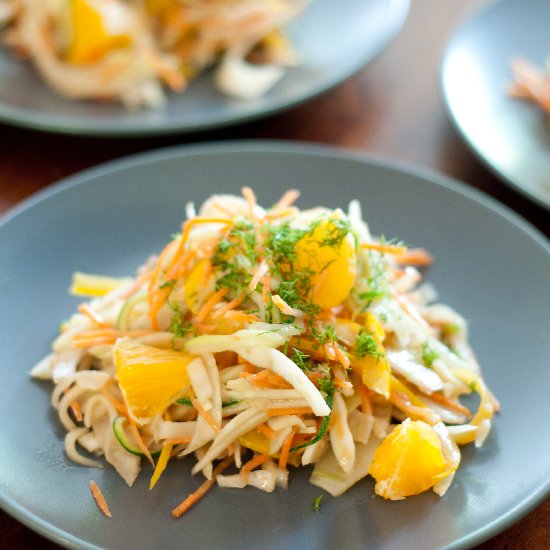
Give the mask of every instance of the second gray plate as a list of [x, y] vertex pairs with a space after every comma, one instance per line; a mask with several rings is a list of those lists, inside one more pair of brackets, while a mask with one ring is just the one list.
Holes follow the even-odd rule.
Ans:
[[542, 67], [550, 55], [549, 27], [550, 17], [550, 2], [546, 0], [503, 0], [491, 3], [467, 21], [457, 32], [448, 45], [442, 67], [442, 86], [448, 109], [458, 129], [476, 154], [503, 180], [539, 204], [550, 209], [550, 126], [548, 117], [534, 105], [507, 96], [507, 88], [513, 78], [509, 63], [513, 57], [521, 56]]

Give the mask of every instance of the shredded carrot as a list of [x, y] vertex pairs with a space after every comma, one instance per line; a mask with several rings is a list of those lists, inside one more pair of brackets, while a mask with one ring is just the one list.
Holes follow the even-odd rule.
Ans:
[[270, 212], [265, 215], [266, 219], [270, 221], [294, 215], [297, 213], [298, 209], [294, 207], [290, 207], [283, 210], [280, 210], [276, 212]]
[[395, 259], [399, 263], [410, 265], [420, 266], [424, 266], [431, 265], [433, 261], [433, 257], [424, 249], [420, 248], [416, 248], [412, 249], [408, 249], [402, 254], [398, 254]]
[[376, 243], [367, 243], [365, 242], [360, 244], [361, 247], [367, 249], [377, 251], [383, 253], [393, 254], [401, 256], [407, 252], [407, 248], [405, 246], [391, 245], [387, 245]]
[[277, 209], [282, 209], [287, 208], [293, 204], [300, 196], [300, 192], [295, 189], [288, 189], [282, 196], [277, 203], [276, 206]]
[[322, 320], [331, 321], [334, 323], [336, 319], [336, 315], [334, 311], [330, 309], [325, 309], [315, 316], [317, 320]]
[[262, 301], [265, 305], [269, 300], [269, 292], [271, 289], [271, 282], [272, 278], [270, 273], [266, 273], [262, 279]]
[[392, 297], [397, 301], [402, 310], [424, 327], [432, 330], [430, 326], [424, 318], [420, 314], [410, 301], [404, 296], [392, 290], [391, 293]]
[[251, 363], [247, 362], [246, 361], [245, 366], [243, 372], [254, 374], [257, 372], [257, 367]]
[[252, 221], [256, 219], [255, 210], [257, 203], [256, 197], [253, 191], [250, 187], [244, 187], [240, 190], [247, 203], [249, 211], [249, 217]]
[[285, 408], [273, 408], [265, 410], [266, 414], [271, 417], [275, 416], [294, 415], [310, 414], [313, 412], [311, 407], [289, 407]]
[[335, 360], [336, 358], [336, 346], [330, 342], [328, 342], [324, 344], [323, 348], [327, 359], [331, 360]]
[[443, 395], [437, 393], [433, 393], [427, 396], [430, 399], [446, 407], [466, 416], [467, 418], [471, 418], [471, 412], [464, 406], [449, 399]]
[[221, 427], [207, 410], [204, 409], [204, 408], [196, 398], [191, 397], [191, 401], [194, 407], [202, 418], [217, 432], [221, 431]]
[[407, 395], [401, 392], [392, 390], [390, 393], [390, 400], [397, 408], [414, 417], [413, 419], [418, 419], [423, 420], [429, 424], [433, 424], [433, 412], [430, 408], [413, 405]]
[[184, 276], [187, 272], [190, 266], [190, 265], [196, 254], [195, 250], [191, 249], [184, 252], [178, 260], [174, 264], [169, 271], [167, 276], [167, 280], [178, 279]]
[[283, 314], [292, 316], [296, 317], [300, 317], [304, 316], [304, 312], [292, 307], [286, 302], [277, 294], [272, 296], [272, 301], [276, 306]]
[[138, 337], [147, 335], [152, 332], [149, 330], [138, 330], [122, 331], [114, 329], [100, 329], [96, 330], [88, 330], [77, 333], [73, 336], [72, 343], [72, 348], [86, 348], [98, 345], [107, 345], [114, 344], [119, 337], [127, 336], [132, 337]]
[[136, 424], [128, 413], [127, 417], [130, 429], [135, 439], [138, 446], [145, 456], [149, 461], [154, 468], [155, 465], [153, 459], [150, 452], [144, 442], [140, 434]]
[[92, 309], [89, 304], [85, 303], [79, 304], [78, 311], [85, 315], [94, 323], [100, 327], [105, 328], [111, 326], [107, 323], [106, 323], [102, 316]]
[[350, 366], [351, 362], [349, 357], [348, 356], [338, 345], [334, 345], [335, 353], [336, 357], [341, 365], [346, 369]]
[[91, 480], [89, 483], [90, 490], [96, 504], [101, 512], [108, 518], [112, 517], [111, 513], [105, 498], [103, 494], [94, 480]]
[[124, 416], [127, 416], [127, 409], [124, 403], [118, 400], [108, 391], [107, 386], [103, 386], [101, 389], [101, 393], [112, 403], [116, 410]]
[[241, 478], [246, 482], [248, 481], [248, 477], [250, 472], [255, 468], [262, 464], [267, 460], [268, 460], [269, 456], [265, 454], [255, 454], [252, 459], [248, 461], [241, 467], [240, 474]]
[[269, 270], [269, 266], [264, 258], [262, 259], [253, 276], [249, 284], [249, 290], [254, 291], [262, 278], [266, 275]]
[[266, 438], [271, 439], [275, 437], [276, 433], [268, 424], [264, 423], [259, 425], [258, 425], [256, 429], [266, 437]]
[[298, 428], [297, 426], [293, 426], [291, 431], [285, 440], [281, 448], [278, 465], [281, 470], [285, 470], [287, 465], [290, 450], [294, 436]]
[[199, 311], [197, 317], [197, 322], [201, 323], [217, 303], [221, 301], [228, 292], [228, 288], [222, 288], [213, 294], [203, 305]]
[[354, 387], [358, 390], [361, 398], [361, 410], [363, 413], [372, 414], [372, 405], [369, 390], [364, 385], [361, 380], [359, 383], [354, 383]]
[[229, 311], [235, 308], [243, 302], [245, 298], [244, 294], [237, 298], [227, 303], [220, 308], [215, 311], [212, 316], [214, 319], [218, 318], [222, 316]]
[[251, 374], [245, 371], [240, 372], [240, 377], [245, 378], [252, 384], [258, 387], [280, 388], [287, 389], [293, 388], [284, 378], [268, 369], [265, 369], [256, 374]]
[[194, 492], [190, 495], [180, 504], [172, 510], [172, 515], [177, 518], [182, 516], [187, 511], [197, 502], [202, 498], [215, 482], [218, 475], [219, 475], [233, 462], [234, 458], [233, 456], [229, 456], [217, 465], [212, 474], [212, 479], [206, 481]]
[[82, 422], [83, 418], [83, 415], [82, 410], [78, 401], [77, 400], [73, 400], [70, 404], [69, 406], [72, 411], [75, 418], [78, 422]]
[[[149, 313], [153, 330], [158, 330], [158, 321], [156, 317], [158, 312], [165, 302], [170, 293], [171, 288], [157, 288], [160, 280], [160, 276], [163, 270], [167, 273], [172, 274], [174, 268], [180, 261], [185, 252], [185, 248], [190, 234], [191, 229], [194, 225], [204, 223], [211, 223], [232, 224], [232, 221], [224, 218], [207, 218], [198, 217], [185, 221], [183, 225], [183, 231], [181, 239], [176, 239], [170, 242], [161, 253], [156, 263], [150, 282], [148, 291], [149, 307]], [[177, 249], [173, 254], [170, 262], [164, 262], [168, 256], [177, 245]]]
[[155, 468], [153, 475], [150, 481], [150, 485], [149, 490], [152, 490], [155, 485], [166, 467], [171, 456], [172, 444], [166, 443], [163, 447]]

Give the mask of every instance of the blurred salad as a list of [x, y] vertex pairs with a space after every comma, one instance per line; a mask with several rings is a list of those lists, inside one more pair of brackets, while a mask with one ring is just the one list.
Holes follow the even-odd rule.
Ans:
[[221, 93], [244, 99], [250, 99], [263, 95], [284, 75], [287, 68], [298, 63], [298, 59], [283, 29], [286, 24], [300, 16], [306, 7], [307, 0], [0, 0], [0, 21], [7, 27], [3, 39], [18, 58], [30, 60], [48, 85], [67, 98], [120, 101], [129, 108], [158, 107], [165, 101], [165, 88], [175, 92], [183, 92], [191, 80], [210, 67], [215, 66], [212, 78]]

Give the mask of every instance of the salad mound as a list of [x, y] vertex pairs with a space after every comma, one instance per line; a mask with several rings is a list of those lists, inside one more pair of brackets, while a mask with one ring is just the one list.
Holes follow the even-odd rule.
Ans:
[[[466, 322], [455, 310], [438, 302], [435, 288], [423, 282], [422, 270], [433, 262], [428, 252], [372, 235], [355, 200], [346, 211], [322, 207], [300, 210], [294, 204], [300, 193], [288, 190], [272, 208], [261, 208], [251, 188], [243, 188], [242, 196], [212, 195], [197, 212], [192, 204], [187, 205], [187, 221], [158, 255], [147, 260], [134, 277], [121, 278], [75, 273], [71, 293], [89, 298], [62, 326], [51, 353], [32, 370], [33, 376], [54, 381], [52, 402], [66, 431], [65, 448], [70, 459], [87, 467], [103, 467], [102, 455], [131, 487], [146, 460], [154, 466], [151, 489], [167, 467], [178, 468], [177, 459], [191, 454], [196, 460], [191, 473], [205, 476], [205, 485], [172, 511], [181, 516], [213, 483], [230, 488], [254, 487], [269, 492], [287, 486], [290, 469], [311, 465], [311, 482], [337, 497], [368, 474], [376, 480], [375, 493], [394, 501], [432, 489], [443, 496], [460, 464], [459, 445], [484, 443], [499, 405], [484, 382], [468, 340]], [[480, 395], [478, 410], [470, 411], [459, 399], [472, 391]]]

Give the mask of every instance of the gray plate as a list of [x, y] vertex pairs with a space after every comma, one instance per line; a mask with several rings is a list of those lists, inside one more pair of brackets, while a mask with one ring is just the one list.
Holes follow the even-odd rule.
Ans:
[[[36, 195], [3, 220], [0, 230], [0, 419], [0, 449], [0, 503], [10, 514], [51, 539], [71, 547], [157, 548], [328, 549], [465, 547], [480, 542], [510, 525], [543, 499], [550, 489], [550, 404], [547, 395], [550, 384], [550, 248], [546, 239], [514, 214], [483, 195], [439, 175], [388, 164], [326, 148], [270, 142], [239, 142], [170, 149], [133, 157], [88, 170]], [[501, 401], [503, 412], [496, 418], [495, 429], [482, 449], [464, 448], [463, 463], [448, 494], [442, 499], [431, 492], [396, 503], [373, 497], [373, 481], [365, 479], [339, 499], [325, 495], [318, 515], [312, 509], [313, 500], [322, 490], [308, 484], [308, 471], [293, 471], [289, 488], [268, 495], [254, 489], [222, 490], [216, 488], [183, 518], [174, 521], [169, 511], [201, 482], [189, 474], [190, 462], [172, 463], [152, 493], [147, 490], [151, 469], [147, 465], [131, 490], [110, 468], [100, 471], [76, 466], [64, 458], [63, 432], [49, 404], [50, 384], [29, 380], [28, 370], [46, 353], [60, 323], [80, 302], [66, 294], [74, 270], [117, 275], [129, 274], [149, 255], [159, 250], [179, 226], [187, 200], [201, 201], [214, 192], [238, 192], [243, 184], [254, 186], [262, 205], [272, 204], [288, 186], [303, 190], [299, 204], [304, 207], [320, 204], [346, 207], [349, 199], [360, 198], [372, 231], [429, 248], [437, 260], [426, 276], [437, 286], [444, 302], [456, 307], [470, 321], [471, 337], [488, 382]], [[87, 485], [92, 477], [102, 486], [114, 515], [110, 521], [102, 517], [91, 499]]]
[[522, 56], [541, 66], [550, 55], [549, 29], [550, 15], [550, 3], [546, 0], [504, 0], [489, 5], [471, 18], [460, 28], [448, 45], [442, 68], [442, 82], [446, 103], [455, 124], [475, 153], [499, 176], [518, 190], [541, 205], [550, 208], [550, 123], [542, 111], [533, 105], [507, 96], [506, 89], [512, 78], [509, 62], [513, 56]]
[[167, 105], [161, 110], [144, 110], [131, 114], [120, 105], [70, 101], [57, 95], [46, 86], [30, 65], [18, 61], [5, 49], [0, 51], [0, 119], [9, 123], [37, 129], [70, 134], [104, 136], [135, 136], [158, 135], [211, 129], [261, 117], [284, 109], [324, 92], [349, 77], [372, 59], [399, 32], [408, 12], [409, 0], [313, 0], [305, 15], [291, 27], [291, 35], [302, 61], [301, 66], [289, 70], [284, 79], [262, 98], [243, 101], [222, 96], [213, 86], [210, 73], [203, 75], [182, 94], [169, 94]]

